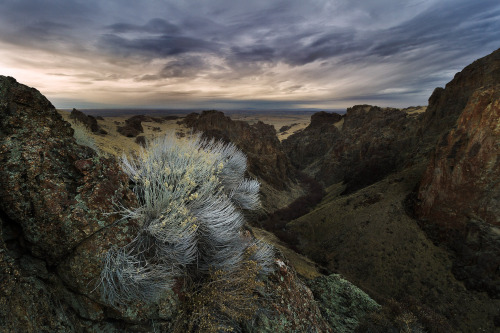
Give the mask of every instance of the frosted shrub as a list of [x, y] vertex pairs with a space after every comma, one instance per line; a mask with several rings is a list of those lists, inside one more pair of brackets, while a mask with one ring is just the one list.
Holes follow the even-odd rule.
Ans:
[[225, 272], [229, 275], [241, 269], [243, 262], [254, 261], [258, 267], [260, 274], [266, 274], [272, 270], [273, 254], [271, 247], [265, 243], [253, 241], [250, 237], [243, 236], [242, 229], [244, 219], [241, 209], [255, 210], [259, 207], [259, 182], [245, 178], [246, 156], [233, 145], [211, 140], [202, 140], [200, 136], [180, 141], [171, 136], [165, 136], [154, 141], [132, 158], [123, 155], [122, 166], [134, 184], [134, 190], [139, 202], [139, 207], [133, 208], [122, 207], [123, 219], [134, 218], [140, 223], [140, 230], [135, 238], [126, 246], [108, 251], [101, 275], [101, 287], [105, 300], [115, 306], [134, 300], [152, 301], [164, 290], [171, 287], [174, 278], [188, 275], [196, 280], [215, 271]]
[[71, 121], [70, 124], [74, 131], [73, 135], [77, 143], [77, 144], [89, 147], [93, 149], [94, 151], [99, 152], [99, 150], [96, 143], [92, 137], [90, 132], [84, 124], [78, 121]]

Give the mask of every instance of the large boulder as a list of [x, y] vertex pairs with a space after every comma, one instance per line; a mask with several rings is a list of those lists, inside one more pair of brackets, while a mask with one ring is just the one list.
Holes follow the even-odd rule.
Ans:
[[[114, 159], [103, 158], [90, 148], [77, 145], [70, 125], [64, 121], [49, 101], [35, 89], [19, 84], [14, 78], [0, 76], [0, 215], [2, 224], [0, 236], [2, 283], [3, 287], [0, 291], [0, 320], [9, 331], [51, 331], [55, 332], [80, 331], [89, 331], [106, 328], [110, 332], [126, 330], [143, 322], [145, 318], [158, 320], [160, 326], [169, 321], [154, 307], [132, 306], [126, 311], [112, 310], [102, 302], [98, 286], [103, 254], [113, 246], [123, 246], [134, 236], [137, 226], [133, 220], [117, 223], [116, 205], [133, 206], [137, 200], [128, 186], [128, 179]], [[109, 323], [110, 318], [119, 320], [115, 323]], [[166, 295], [166, 299], [176, 299]]]

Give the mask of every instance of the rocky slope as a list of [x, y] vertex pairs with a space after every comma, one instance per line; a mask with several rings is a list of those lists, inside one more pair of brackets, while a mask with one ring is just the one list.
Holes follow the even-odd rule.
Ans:
[[[340, 273], [369, 294], [383, 306], [394, 300], [401, 302], [405, 308], [409, 308], [409, 304], [416, 303], [414, 310], [406, 309], [427, 332], [453, 332], [452, 328], [464, 332], [473, 332], [481, 328], [494, 333], [500, 300], [490, 299], [486, 294], [469, 291], [453, 274], [452, 269], [454, 258], [448, 250], [436, 245], [419, 226], [418, 221], [407, 215], [403, 198], [413, 191], [421, 176], [425, 166], [421, 164], [390, 175], [383, 180], [348, 195], [338, 195], [344, 191], [341, 183], [329, 187], [325, 199], [310, 213], [288, 224], [286, 228], [299, 237], [299, 249], [306, 255], [332, 272]], [[383, 332], [390, 331], [386, 328], [378, 331]]]
[[[117, 217], [114, 213], [115, 204], [134, 205], [136, 200], [128, 185], [128, 180], [114, 159], [97, 155], [92, 149], [76, 144], [71, 127], [60, 116], [49, 101], [36, 90], [18, 83], [12, 78], [0, 76], [0, 330], [9, 332], [130, 332], [171, 331], [183, 296], [181, 292], [167, 292], [154, 304], [135, 303], [119, 310], [110, 307], [101, 300], [98, 285], [103, 253], [113, 246], [120, 246], [130, 241], [138, 228], [133, 220], [116, 223]], [[333, 327], [348, 331], [353, 329], [365, 314], [378, 308], [374, 301], [354, 286], [336, 276], [322, 278], [311, 285], [312, 291], [300, 278], [284, 257], [278, 253], [276, 260], [276, 271], [268, 277], [260, 296], [261, 308], [252, 321], [240, 323], [242, 332], [333, 332]], [[343, 314], [341, 322], [328, 317], [330, 313], [338, 312]], [[338, 289], [343, 291], [339, 296], [331, 292]]]

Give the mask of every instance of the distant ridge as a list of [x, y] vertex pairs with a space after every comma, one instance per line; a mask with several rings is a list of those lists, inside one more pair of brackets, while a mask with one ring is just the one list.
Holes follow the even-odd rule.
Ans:
[[[194, 112], [200, 113], [211, 108], [201, 109], [159, 109], [137, 108], [110, 108], [88, 109], [79, 109], [88, 115], [97, 116], [127, 116], [144, 114], [145, 115], [171, 115], [184, 116]], [[310, 115], [323, 110], [319, 109], [299, 109], [281, 110], [277, 109], [269, 110], [247, 109], [236, 110], [235, 108], [231, 110], [220, 110], [229, 116], [233, 114], [278, 114], [282, 113], [287, 114], [289, 113]], [[333, 112], [341, 114], [345, 114], [347, 109], [336, 109], [334, 110], [327, 110], [327, 112]], [[73, 110], [64, 108], [60, 110], [70, 111]]]

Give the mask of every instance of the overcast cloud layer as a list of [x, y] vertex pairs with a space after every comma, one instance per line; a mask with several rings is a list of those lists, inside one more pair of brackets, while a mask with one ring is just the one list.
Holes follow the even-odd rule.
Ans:
[[0, 0], [0, 75], [12, 75], [20, 82], [36, 87], [59, 108], [121, 107], [206, 108], [232, 109], [245, 108], [278, 109], [311, 108], [331, 109], [342, 108], [362, 103], [390, 106], [424, 105], [435, 87], [444, 85], [459, 71], [474, 60], [490, 53], [500, 47], [500, 2], [496, 0], [381, 0], [373, 1], [351, 0], [265, 0], [242, 1], [232, 0], [143, 0], [98, 1], [94, 0]]

